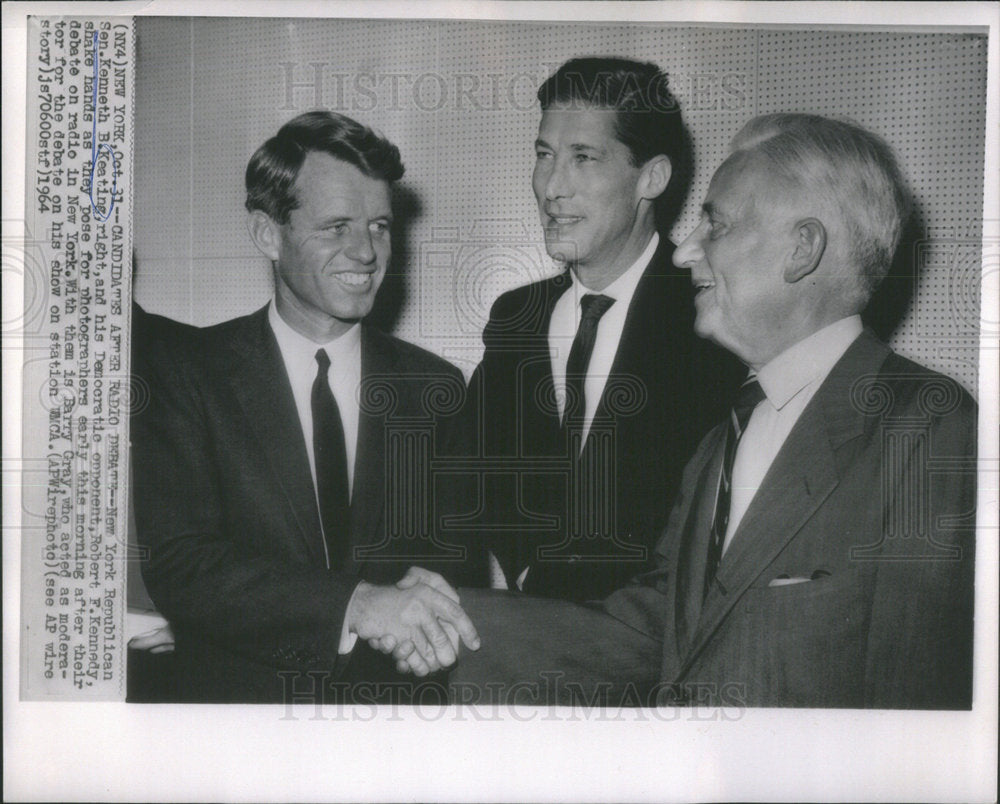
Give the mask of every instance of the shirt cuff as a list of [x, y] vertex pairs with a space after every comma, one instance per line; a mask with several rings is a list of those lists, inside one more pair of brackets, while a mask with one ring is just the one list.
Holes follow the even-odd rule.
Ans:
[[490, 588], [502, 590], [508, 590], [509, 588], [504, 571], [496, 556], [492, 551], [487, 551], [489, 568]]
[[343, 655], [351, 653], [356, 645], [357, 639], [357, 635], [349, 630], [347, 612], [350, 611], [354, 598], [357, 593], [357, 586], [351, 597], [345, 610], [338, 650], [338, 654]]
[[529, 564], [522, 572], [519, 576], [516, 581], [516, 585], [518, 590], [523, 591], [524, 583], [530, 570], [531, 566]]

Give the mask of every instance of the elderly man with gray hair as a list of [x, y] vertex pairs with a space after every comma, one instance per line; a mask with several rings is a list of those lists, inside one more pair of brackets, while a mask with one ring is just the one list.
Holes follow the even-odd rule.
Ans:
[[697, 291], [695, 332], [730, 350], [748, 366], [748, 375], [729, 416], [707, 435], [688, 464], [668, 525], [657, 546], [657, 567], [591, 607], [506, 593], [463, 594], [463, 605], [482, 635], [483, 650], [462, 656], [451, 679], [457, 699], [469, 702], [487, 692], [523, 703], [683, 704], [951, 709], [971, 706], [977, 405], [956, 382], [895, 354], [862, 325], [860, 316], [890, 265], [907, 212], [907, 193], [891, 150], [880, 138], [854, 124], [805, 114], [776, 114], [755, 118], [740, 131], [708, 188], [699, 224], [674, 253], [675, 265], [690, 270]]

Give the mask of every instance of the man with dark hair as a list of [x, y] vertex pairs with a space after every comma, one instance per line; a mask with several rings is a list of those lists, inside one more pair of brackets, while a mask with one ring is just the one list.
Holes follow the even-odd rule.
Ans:
[[[477, 637], [452, 588], [439, 574], [410, 566], [407, 555], [434, 556], [433, 544], [393, 537], [393, 516], [409, 522], [428, 501], [387, 487], [399, 473], [418, 475], [426, 466], [395, 466], [387, 436], [398, 420], [434, 435], [437, 412], [428, 405], [436, 387], [462, 391], [462, 374], [444, 360], [365, 325], [390, 259], [390, 184], [404, 174], [397, 147], [366, 127], [341, 115], [317, 110], [292, 119], [253, 155], [246, 172], [248, 227], [253, 243], [272, 263], [275, 285], [274, 301], [255, 313], [174, 340], [155, 343], [143, 364], [149, 376], [149, 406], [133, 419], [136, 516], [139, 543], [149, 550], [142, 574], [153, 601], [174, 627], [180, 697], [187, 700], [279, 701], [305, 695], [320, 701], [332, 680], [371, 679], [366, 670], [344, 669], [357, 637], [391, 646], [404, 640], [417, 646], [407, 667], [420, 676], [454, 662], [458, 637], [474, 648]], [[387, 496], [401, 508], [386, 512]]]
[[314, 111], [302, 114], [285, 124], [279, 132], [256, 151], [247, 167], [245, 181], [247, 196], [245, 204], [248, 212], [262, 211], [279, 224], [288, 224], [290, 213], [302, 204], [295, 187], [297, 178], [310, 152], [322, 153], [353, 166], [367, 176], [391, 184], [401, 179], [405, 170], [397, 147], [371, 129], [347, 117], [323, 111]]
[[677, 102], [668, 90], [667, 77], [656, 65], [618, 58], [579, 58], [565, 63], [537, 90], [542, 111], [532, 183], [548, 253], [567, 269], [556, 277], [508, 292], [495, 301], [483, 337], [486, 352], [472, 379], [466, 413], [471, 452], [485, 459], [480, 535], [493, 554], [493, 585], [521, 588], [536, 594], [578, 600], [601, 598], [647, 566], [656, 535], [662, 529], [685, 461], [721, 410], [721, 402], [738, 381], [738, 366], [725, 353], [693, 336], [693, 293], [687, 278], [671, 266], [672, 245], [667, 236], [677, 201], [682, 195], [689, 148]]
[[690, 144], [677, 101], [670, 90], [668, 76], [654, 63], [644, 63], [622, 58], [587, 57], [572, 59], [564, 64], [538, 88], [537, 97], [543, 112], [556, 106], [583, 111], [589, 108], [614, 109], [614, 135], [628, 150], [631, 167], [640, 167], [655, 156], [664, 155], [670, 161], [671, 173], [667, 188], [653, 200], [657, 230], [668, 232], [687, 193], [691, 167]]
[[700, 223], [673, 255], [697, 289], [695, 330], [735, 354], [750, 370], [728, 416], [705, 437], [685, 469], [679, 495], [656, 551], [656, 568], [606, 598], [599, 608], [471, 590], [462, 601], [483, 636], [483, 651], [461, 658], [452, 681], [498, 692], [535, 688], [535, 703], [603, 700], [611, 705], [795, 706], [954, 709], [972, 706], [977, 406], [958, 382], [898, 356], [861, 325], [860, 315], [888, 270], [907, 212], [907, 194], [892, 152], [880, 138], [854, 124], [805, 114], [772, 114], [753, 119], [740, 131], [708, 189]]

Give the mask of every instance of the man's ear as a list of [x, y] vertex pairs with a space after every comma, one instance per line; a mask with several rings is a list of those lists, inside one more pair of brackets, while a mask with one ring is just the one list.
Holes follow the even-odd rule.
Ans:
[[254, 244], [260, 252], [272, 262], [277, 262], [279, 255], [280, 234], [278, 226], [269, 215], [260, 210], [254, 210], [249, 213], [247, 220], [247, 229]]
[[784, 281], [791, 284], [799, 281], [816, 270], [825, 252], [827, 237], [825, 226], [817, 218], [808, 218], [797, 221], [795, 225], [795, 246], [786, 266], [783, 275]]
[[649, 159], [642, 167], [637, 188], [640, 198], [652, 201], [658, 197], [667, 189], [672, 173], [672, 168], [669, 158], [664, 155], [658, 155]]

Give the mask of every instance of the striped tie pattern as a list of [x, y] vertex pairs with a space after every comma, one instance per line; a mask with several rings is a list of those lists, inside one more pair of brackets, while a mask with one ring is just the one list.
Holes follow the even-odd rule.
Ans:
[[744, 382], [739, 391], [730, 415], [716, 504], [710, 538], [703, 595], [707, 596], [710, 587], [716, 576], [722, 556], [722, 551], [729, 522], [732, 473], [737, 448], [754, 408], [766, 397], [755, 375], [751, 374]]

